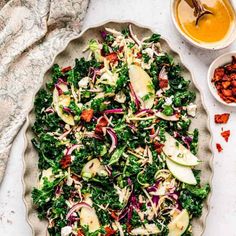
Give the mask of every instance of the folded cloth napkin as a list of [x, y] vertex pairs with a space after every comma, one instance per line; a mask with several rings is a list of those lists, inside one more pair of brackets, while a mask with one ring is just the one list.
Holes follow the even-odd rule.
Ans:
[[[1, 8], [0, 15], [0, 183], [3, 178], [11, 146], [15, 136], [24, 122], [31, 106], [33, 97], [40, 87], [42, 83], [44, 74], [52, 63], [56, 55], [63, 50], [69, 41], [77, 37], [81, 29], [81, 24], [86, 12], [89, 0], [13, 0], [9, 1], [5, 0], [1, 1], [0, 8]], [[4, 6], [3, 2], [8, 2]]]

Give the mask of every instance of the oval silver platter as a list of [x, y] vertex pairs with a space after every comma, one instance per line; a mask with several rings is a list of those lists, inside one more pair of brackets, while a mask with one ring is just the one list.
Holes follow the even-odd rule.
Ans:
[[[210, 148], [211, 140], [211, 134], [209, 130], [209, 119], [200, 93], [194, 81], [193, 76], [183, 63], [180, 57], [170, 46], [166, 39], [161, 38], [160, 44], [161, 43], [163, 51], [170, 53], [174, 57], [174, 61], [182, 66], [183, 70], [182, 74], [184, 78], [191, 81], [190, 89], [196, 92], [196, 103], [198, 108], [196, 117], [192, 119], [191, 129], [195, 128], [199, 128], [199, 147], [198, 156], [203, 162], [197, 167], [203, 172], [201, 173], [202, 179], [202, 183], [209, 183], [211, 186], [213, 172], [212, 169], [212, 153]], [[48, 235], [47, 230], [47, 222], [38, 220], [36, 209], [33, 206], [31, 196], [32, 188], [38, 185], [38, 177], [39, 173], [38, 168], [38, 156], [36, 151], [31, 144], [31, 140], [34, 136], [31, 129], [34, 122], [33, 101], [32, 99], [32, 109], [28, 116], [27, 120], [25, 136], [24, 173], [23, 179], [24, 189], [24, 200], [27, 210], [27, 219], [32, 229], [32, 235], [37, 236], [44, 236]], [[131, 24], [134, 32], [140, 38], [151, 35], [155, 32], [150, 29], [133, 22], [117, 22], [113, 21], [111, 22], [107, 22], [98, 26], [94, 26], [84, 30], [77, 38], [71, 41], [55, 59], [53, 63], [58, 63], [61, 67], [70, 65], [74, 65], [74, 59], [87, 56], [81, 52], [85, 47], [91, 38], [101, 38], [100, 31], [107, 27], [114, 28], [117, 30], [121, 30]], [[205, 227], [206, 219], [209, 209], [209, 197], [204, 203], [202, 215], [200, 218], [196, 218], [192, 220], [193, 230], [193, 236], [199, 236], [203, 234]], [[44, 77], [44, 82], [50, 80], [50, 68]]]

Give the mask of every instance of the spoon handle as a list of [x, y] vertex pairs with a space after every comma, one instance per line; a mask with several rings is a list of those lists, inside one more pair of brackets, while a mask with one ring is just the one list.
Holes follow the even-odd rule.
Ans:
[[198, 25], [198, 23], [201, 17], [203, 17], [205, 15], [209, 14], [213, 15], [213, 13], [209, 10], [205, 9], [201, 2], [201, 0], [192, 0], [192, 1], [194, 8], [194, 15], [196, 16], [196, 20], [195, 25]]
[[192, 2], [194, 6], [195, 10], [195, 14], [197, 15], [203, 11], [204, 11], [204, 8], [200, 0], [192, 0]]

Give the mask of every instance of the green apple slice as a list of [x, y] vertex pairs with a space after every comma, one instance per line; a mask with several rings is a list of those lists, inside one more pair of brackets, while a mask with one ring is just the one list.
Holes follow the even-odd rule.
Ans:
[[135, 65], [130, 65], [129, 70], [129, 76], [131, 84], [137, 97], [138, 97], [141, 102], [141, 108], [151, 109], [153, 105], [155, 96], [155, 90], [154, 90], [151, 77], [139, 66]]
[[175, 178], [184, 183], [192, 185], [196, 185], [197, 183], [197, 182], [195, 178], [191, 168], [186, 166], [184, 166], [177, 164], [171, 160], [167, 157], [166, 160], [167, 166], [168, 168]]
[[[53, 103], [56, 111], [59, 117], [66, 123], [73, 126], [74, 124], [75, 126], [74, 117], [70, 114], [66, 114], [68, 113], [63, 112], [63, 107], [68, 107], [70, 103], [71, 100], [70, 95], [67, 95], [63, 94], [59, 95], [57, 88], [54, 88], [53, 95]], [[69, 90], [66, 84], [65, 84], [62, 83], [57, 86], [64, 92], [70, 91]]]
[[185, 166], [195, 166], [199, 164], [199, 159], [194, 155], [185, 147], [179, 142], [177, 140], [167, 133], [165, 133], [166, 140], [164, 144], [163, 151], [168, 157], [170, 159], [178, 164]]
[[[89, 232], [94, 232], [99, 229], [100, 229], [100, 225], [99, 220], [95, 211], [93, 208], [82, 207], [81, 209], [80, 216], [80, 225], [83, 226], [88, 226]], [[85, 202], [92, 206], [92, 201], [88, 196]]]
[[154, 224], [144, 224], [146, 225], [136, 228], [132, 229], [130, 233], [132, 235], [156, 235], [160, 233], [161, 232], [159, 228]]
[[189, 223], [189, 215], [186, 209], [182, 210], [168, 225], [169, 232], [168, 236], [180, 236], [185, 232], [188, 227]]
[[164, 113], [160, 112], [157, 112], [155, 115], [160, 118], [164, 120], [171, 121], [178, 121], [179, 119], [176, 115], [168, 116], [167, 117]]
[[94, 158], [86, 163], [82, 169], [81, 174], [84, 180], [92, 178], [96, 175], [99, 174], [97, 175], [103, 176], [108, 174], [105, 168], [101, 163], [98, 158]]

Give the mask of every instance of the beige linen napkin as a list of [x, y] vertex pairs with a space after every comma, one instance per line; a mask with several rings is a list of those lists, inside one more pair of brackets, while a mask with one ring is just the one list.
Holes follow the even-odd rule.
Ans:
[[[56, 55], [61, 51], [70, 40], [77, 37], [80, 31], [82, 21], [86, 12], [89, 0], [13, 0], [9, 1], [3, 0], [0, 5], [0, 100], [0, 182], [2, 180], [6, 166], [9, 153], [13, 140], [23, 123], [29, 111], [32, 101], [34, 95], [42, 84], [43, 76]], [[3, 6], [4, 1], [8, 3]]]

